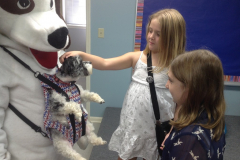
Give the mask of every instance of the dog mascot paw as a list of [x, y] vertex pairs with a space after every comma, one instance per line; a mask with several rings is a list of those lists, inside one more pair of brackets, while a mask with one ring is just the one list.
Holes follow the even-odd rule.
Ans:
[[36, 159], [41, 160], [63, 160], [65, 158], [56, 152], [51, 141], [47, 138], [43, 137], [39, 128], [32, 128], [17, 116], [8, 106], [13, 106], [33, 123], [44, 130], [43, 120], [44, 106], [44, 97], [43, 92], [38, 75], [41, 73], [52, 75], [56, 73], [56, 67], [58, 60], [58, 52], [69, 45], [68, 29], [64, 21], [56, 14], [55, 0], [0, 0], [0, 85], [0, 159], [13, 160], [22, 160], [27, 159], [32, 160]]

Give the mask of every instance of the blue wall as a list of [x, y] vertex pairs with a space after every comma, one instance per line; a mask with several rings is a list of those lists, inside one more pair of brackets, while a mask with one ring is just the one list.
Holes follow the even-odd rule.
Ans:
[[[91, 0], [91, 54], [98, 55], [104, 58], [109, 58], [119, 56], [123, 54], [128, 52], [133, 51], [134, 47], [135, 23], [136, 7], [136, 0]], [[122, 103], [130, 82], [131, 80], [131, 69], [125, 69], [127, 70], [115, 71], [105, 71], [93, 70], [93, 73], [91, 77], [91, 91], [98, 93], [105, 100], [105, 104], [99, 105], [101, 104], [91, 103], [91, 116], [96, 117], [102, 117], [106, 107], [122, 107]], [[225, 86], [225, 90], [224, 90], [227, 106], [226, 115], [235, 115], [240, 116], [240, 87]], [[105, 38], [98, 38], [98, 28], [104, 28], [105, 34]]]
[[[91, 0], [91, 54], [97, 55], [106, 58], [110, 58], [123, 55], [125, 53], [134, 51], [135, 20], [136, 10], [136, 0]], [[106, 107], [122, 107], [122, 103], [126, 92], [130, 83], [131, 79], [131, 69], [127, 69], [119, 71], [100, 71], [94, 69], [91, 78], [91, 91], [98, 93], [105, 101], [105, 104], [98, 104], [91, 102], [91, 108], [90, 112], [92, 117], [102, 117]], [[105, 35], [104, 38], [98, 38], [98, 28], [104, 28]]]

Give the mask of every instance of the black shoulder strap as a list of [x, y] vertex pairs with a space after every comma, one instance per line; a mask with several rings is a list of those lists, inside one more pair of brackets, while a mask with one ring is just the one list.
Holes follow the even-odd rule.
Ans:
[[[66, 92], [64, 92], [61, 88], [45, 77], [40, 74], [40, 72], [36, 71], [38, 72], [33, 71], [28, 65], [16, 56], [10, 51], [3, 46], [0, 45], [1, 48], [10, 55], [17, 61], [21, 64], [26, 68], [32, 72], [33, 72], [35, 77], [39, 79], [41, 81], [47, 84], [57, 91], [57, 92], [63, 94], [61, 95], [65, 96], [67, 101], [71, 101], [70, 100]], [[13, 105], [9, 104], [9, 108], [16, 114], [26, 123], [37, 132], [39, 131], [42, 135], [43, 135], [41, 130], [42, 129], [33, 123], [18, 111]], [[73, 130], [74, 135], [73, 138], [73, 142], [75, 143], [76, 132], [75, 123], [75, 118], [73, 114], [70, 114], [69, 116]], [[37, 131], [33, 128], [38, 128]], [[42, 132], [45, 134], [47, 133]], [[45, 135], [44, 137], [46, 137]], [[40, 128], [40, 131], [39, 129]]]
[[157, 99], [155, 88], [154, 80], [152, 70], [152, 63], [151, 52], [147, 54], [147, 65], [148, 75], [147, 79], [146, 79], [149, 84], [151, 96], [152, 103], [155, 116], [156, 120], [159, 120], [160, 119], [160, 115], [159, 110]]
[[[82, 135], [83, 137], [86, 133], [86, 124], [83, 113], [82, 116], [81, 120], [82, 126]], [[74, 84], [78, 91], [80, 94], [80, 90], [76, 84]], [[83, 108], [81, 107], [82, 112], [84, 112]]]
[[9, 108], [20, 118], [26, 123], [34, 130], [37, 132], [40, 132], [42, 135], [43, 136], [48, 138], [48, 135], [40, 129], [42, 128], [36, 125], [27, 118], [20, 112], [10, 103], [9, 104]]
[[60, 93], [66, 97], [67, 101], [69, 101], [69, 98], [67, 94], [58, 86], [51, 81], [40, 74], [40, 72], [36, 71], [36, 72], [31, 69], [31, 67], [24, 62], [15, 55], [10, 51], [3, 46], [0, 45], [1, 48], [10, 55], [17, 61], [21, 64], [27, 69], [34, 73], [34, 76], [40, 80], [41, 81], [47, 84], [53, 88], [59, 93]]
[[34, 73], [35, 73], [31, 68], [16, 56], [10, 51], [3, 46], [0, 45], [1, 48], [10, 55], [17, 61], [21, 64], [26, 68]]

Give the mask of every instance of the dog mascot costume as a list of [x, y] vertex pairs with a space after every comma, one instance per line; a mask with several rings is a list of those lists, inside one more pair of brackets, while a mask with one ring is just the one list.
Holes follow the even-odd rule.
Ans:
[[56, 13], [55, 4], [55, 0], [0, 0], [0, 85], [0, 160], [61, 160], [66, 159], [59, 154], [54, 149], [52, 141], [36, 132], [15, 114], [8, 106], [11, 104], [35, 124], [43, 129], [44, 97], [43, 90], [39, 81], [32, 72], [27, 69], [6, 52], [3, 48], [5, 48], [15, 55], [29, 66], [34, 71], [51, 75], [56, 74], [56, 67], [58, 60], [58, 51], [67, 47], [69, 43], [68, 29], [65, 23]]

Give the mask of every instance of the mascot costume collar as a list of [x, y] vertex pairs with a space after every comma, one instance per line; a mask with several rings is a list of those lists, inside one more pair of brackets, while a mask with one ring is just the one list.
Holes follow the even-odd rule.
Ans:
[[[18, 117], [8, 107], [9, 102], [34, 123], [42, 128], [44, 128], [42, 121], [42, 115], [44, 111], [44, 98], [42, 88], [39, 80], [34, 77], [33, 74], [13, 58], [0, 47], [0, 132], [0, 159], [12, 160], [35, 159], [46, 160], [44, 159], [59, 160], [64, 159], [61, 155], [57, 154], [51, 142], [48, 138], [43, 138], [41, 134], [35, 132]], [[70, 43], [67, 26], [63, 20], [57, 15], [54, 0], [0, 0], [0, 45], [6, 48], [27, 64], [35, 71], [52, 75], [56, 73], [56, 66], [58, 62], [58, 52], [68, 47]]]

